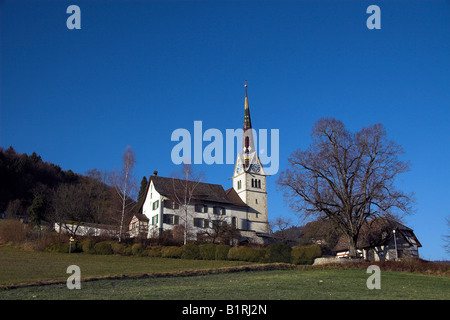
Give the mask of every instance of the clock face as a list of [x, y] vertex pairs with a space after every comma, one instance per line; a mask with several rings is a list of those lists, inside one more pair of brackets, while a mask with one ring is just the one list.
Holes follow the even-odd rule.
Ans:
[[239, 173], [240, 173], [241, 169], [241, 167], [239, 164], [236, 168], [236, 172]]
[[260, 171], [260, 167], [259, 164], [252, 164], [252, 168], [255, 172], [259, 172]]

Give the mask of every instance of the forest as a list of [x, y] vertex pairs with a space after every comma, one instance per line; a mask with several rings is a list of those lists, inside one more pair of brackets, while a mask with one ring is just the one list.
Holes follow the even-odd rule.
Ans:
[[[121, 217], [122, 203], [109, 179], [110, 174], [104, 170], [92, 169], [83, 174], [75, 173], [71, 170], [62, 170], [60, 166], [42, 160], [41, 156], [34, 152], [30, 155], [17, 153], [11, 145], [7, 150], [0, 148], [0, 213], [3, 218], [18, 219], [36, 226], [45, 225], [51, 226], [55, 222], [62, 221], [85, 222], [101, 224], [117, 225]], [[136, 200], [129, 198], [128, 202], [132, 204], [126, 214], [126, 220], [130, 218], [137, 209]]]

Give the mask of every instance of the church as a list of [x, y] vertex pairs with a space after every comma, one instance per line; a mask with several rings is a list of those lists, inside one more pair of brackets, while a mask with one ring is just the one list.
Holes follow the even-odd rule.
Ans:
[[236, 159], [234, 172], [232, 178], [232, 187], [226, 190], [221, 185], [159, 176], [156, 171], [149, 178], [143, 204], [139, 209], [139, 213], [134, 215], [129, 224], [129, 233], [131, 238], [139, 235], [154, 238], [166, 231], [170, 231], [178, 225], [182, 225], [185, 230], [189, 230], [189, 240], [196, 240], [216, 227], [224, 223], [233, 227], [239, 231], [241, 238], [252, 243], [264, 244], [270, 242], [268, 215], [266, 175], [256, 151], [254, 140], [247, 93], [247, 84], [245, 84], [245, 97], [242, 148]]

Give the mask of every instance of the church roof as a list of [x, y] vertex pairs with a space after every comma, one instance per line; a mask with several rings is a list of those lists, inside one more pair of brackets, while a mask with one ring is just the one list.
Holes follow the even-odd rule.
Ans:
[[186, 187], [192, 191], [191, 203], [211, 203], [219, 205], [235, 206], [242, 207], [247, 207], [247, 205], [242, 201], [234, 190], [232, 192], [229, 188], [226, 192], [221, 185], [192, 181], [188, 181], [180, 179], [158, 176], [154, 175], [150, 176], [146, 191], [145, 198], [147, 197], [148, 190], [152, 181], [154, 186], [154, 187], [158, 193], [172, 200], [177, 196], [181, 198], [184, 194]]
[[234, 188], [231, 188], [225, 191], [228, 197], [235, 205], [243, 207], [248, 207], [246, 203], [241, 199], [237, 193]]

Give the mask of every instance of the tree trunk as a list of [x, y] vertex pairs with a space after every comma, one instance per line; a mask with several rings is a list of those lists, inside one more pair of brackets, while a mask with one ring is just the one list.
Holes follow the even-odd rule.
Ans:
[[349, 257], [351, 258], [355, 258], [358, 256], [357, 253], [357, 236], [350, 236], [348, 237], [349, 243]]

